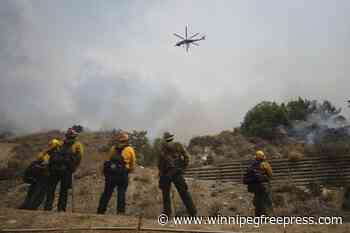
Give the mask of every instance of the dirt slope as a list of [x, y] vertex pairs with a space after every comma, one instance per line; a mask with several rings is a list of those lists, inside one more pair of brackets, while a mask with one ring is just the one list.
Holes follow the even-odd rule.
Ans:
[[14, 155], [13, 151], [16, 146], [18, 146], [18, 144], [13, 143], [9, 143], [3, 142], [5, 143], [0, 143], [0, 168], [6, 168], [8, 164], [8, 162], [13, 155]]
[[[14, 227], [67, 226], [88, 226], [95, 225], [99, 226], [132, 225], [137, 222], [137, 216], [143, 214], [146, 224], [158, 227], [156, 219], [161, 210], [161, 195], [158, 185], [157, 169], [138, 167], [134, 173], [130, 175], [130, 183], [127, 195], [127, 216], [114, 216], [116, 205], [115, 195], [111, 201], [107, 214], [103, 216], [95, 215], [99, 198], [104, 186], [103, 176], [101, 170], [103, 162], [106, 158], [106, 154], [111, 135], [107, 133], [85, 133], [81, 135], [80, 140], [85, 146], [85, 154], [76, 175], [74, 190], [75, 204], [74, 214], [71, 214], [71, 199], [69, 199], [68, 210], [65, 214], [53, 212], [31, 211], [21, 211], [15, 209], [23, 200], [27, 187], [20, 179], [20, 175], [26, 165], [33, 159], [39, 151], [45, 148], [48, 141], [55, 137], [61, 138], [64, 136], [58, 131], [52, 131], [47, 133], [35, 134], [0, 142], [0, 154], [2, 163], [13, 170], [13, 176], [6, 177], [0, 183], [0, 193], [1, 197], [0, 210], [0, 226], [8, 228]], [[201, 181], [189, 179], [188, 184], [195, 203], [198, 207], [199, 215], [207, 216], [224, 215], [253, 215], [252, 196], [243, 185], [230, 183], [223, 183], [212, 181]], [[276, 207], [276, 214], [303, 214], [321, 211], [319, 210], [331, 207], [335, 210], [339, 206], [340, 200], [336, 199], [329, 203], [312, 196], [307, 189], [293, 191], [289, 189], [283, 189], [275, 187], [274, 192], [278, 198], [274, 199]], [[329, 226], [291, 226], [287, 232], [337, 232], [341, 233], [350, 232], [348, 226]], [[215, 225], [217, 226], [185, 226], [203, 229], [221, 229], [228, 230], [233, 228], [237, 231], [248, 232], [283, 232], [281, 226], [266, 226], [257, 230], [251, 227], [240, 229], [234, 226]], [[174, 190], [175, 214], [180, 215], [186, 214], [178, 195]]]
[[[0, 221], [1, 229], [46, 228], [61, 228], [94, 227], [111, 227], [115, 226], [120, 227], [136, 227], [138, 223], [138, 218], [129, 216], [102, 215], [73, 213], [62, 213], [38, 211], [28, 211], [9, 209], [0, 209]], [[350, 232], [350, 224], [336, 225], [288, 225], [285, 229], [280, 225], [264, 225], [257, 228], [251, 225], [244, 225], [242, 228], [237, 225], [180, 225], [168, 224], [164, 226], [160, 226], [155, 219], [142, 219], [142, 227], [159, 228], [188, 229], [190, 233], [192, 230], [218, 230], [230, 232], [234, 232], [251, 233], [255, 232], [272, 233], [281, 233], [285, 232], [292, 233], [326, 233], [330, 232], [335, 233], [346, 233]], [[98, 233], [109, 232], [113, 231], [103, 231], [96, 230], [88, 232]], [[85, 229], [80, 231], [73, 231], [76, 232], [87, 232]], [[117, 231], [120, 232], [132, 232], [130, 231]], [[151, 231], [142, 231], [145, 232], [153, 232]]]

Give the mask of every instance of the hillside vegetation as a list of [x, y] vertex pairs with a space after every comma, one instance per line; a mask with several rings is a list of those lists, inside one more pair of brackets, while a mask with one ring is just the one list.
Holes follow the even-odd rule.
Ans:
[[[349, 137], [346, 119], [339, 116], [340, 111], [330, 107], [331, 111], [321, 111], [321, 115], [315, 111], [305, 114], [304, 101], [300, 99], [295, 102], [284, 105], [273, 104], [264, 102], [258, 105], [251, 110], [241, 127], [230, 130], [225, 130], [217, 134], [193, 137], [186, 146], [192, 157], [191, 166], [213, 166], [217, 164], [239, 159], [252, 159], [257, 149], [264, 149], [269, 160], [284, 157], [299, 160], [306, 156], [320, 155], [325, 154], [333, 156], [349, 152]], [[49, 140], [55, 138], [63, 139], [64, 135], [61, 131], [54, 130], [17, 137], [11, 135], [4, 137], [0, 140], [0, 194], [2, 198], [1, 206], [2, 212], [8, 212], [11, 218], [16, 218], [13, 209], [17, 208], [22, 201], [27, 190], [27, 186], [21, 179], [24, 170], [40, 151], [46, 147]], [[160, 145], [161, 139], [157, 138], [152, 141], [147, 136], [147, 131], [134, 131], [130, 133], [131, 142], [137, 152], [138, 165], [134, 173], [130, 175], [130, 183], [127, 195], [127, 215], [134, 219], [141, 215], [149, 219], [155, 219], [161, 211], [161, 193], [158, 187], [158, 172], [156, 166], [157, 158], [160, 152]], [[99, 218], [95, 215], [99, 198], [104, 186], [104, 178], [102, 172], [102, 166], [107, 157], [107, 153], [112, 143], [114, 131], [102, 131], [100, 132], [84, 132], [79, 137], [85, 148], [85, 153], [80, 166], [75, 175], [74, 196], [74, 212], [82, 214], [74, 216], [75, 219], [87, 219], [92, 222]], [[273, 186], [275, 214], [279, 216], [294, 215], [340, 215], [343, 201], [343, 189], [324, 189], [318, 186], [298, 188], [292, 185]], [[216, 181], [202, 181], [188, 178], [189, 187], [199, 211], [199, 215], [253, 215], [252, 196], [242, 184], [224, 183]], [[299, 109], [299, 114], [291, 114], [290, 110], [280, 111], [272, 116], [282, 116], [287, 122], [280, 125], [281, 121], [250, 127], [258, 121], [249, 119], [255, 119], [256, 115], [260, 120], [273, 121], [270, 114], [265, 113], [276, 108]], [[186, 214], [185, 209], [174, 189], [175, 214], [180, 215]], [[269, 132], [272, 136], [266, 138], [254, 133], [260, 126], [263, 132]], [[108, 214], [114, 214], [116, 201], [114, 196], [109, 205]], [[36, 226], [29, 221], [18, 225], [27, 226]], [[19, 211], [19, 216], [27, 216], [27, 212]], [[72, 204], [70, 198], [68, 212], [72, 211]], [[44, 219], [38, 211], [39, 219]], [[111, 224], [109, 219], [105, 224]], [[320, 116], [324, 118], [318, 118], [314, 116]]]

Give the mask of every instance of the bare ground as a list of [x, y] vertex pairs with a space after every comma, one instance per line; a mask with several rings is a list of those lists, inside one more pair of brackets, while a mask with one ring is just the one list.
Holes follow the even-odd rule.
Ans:
[[[101, 170], [103, 162], [106, 158], [106, 146], [111, 138], [107, 134], [86, 133], [81, 136], [81, 140], [86, 146], [86, 152], [76, 176], [74, 189], [75, 213], [71, 213], [71, 198], [69, 200], [67, 213], [36, 211], [25, 211], [16, 209], [22, 202], [28, 186], [24, 184], [18, 176], [0, 182], [0, 193], [1, 197], [0, 208], [0, 223], [1, 229], [8, 228], [66, 227], [117, 226], [136, 226], [141, 213], [144, 217], [143, 224], [147, 226], [158, 227], [157, 218], [161, 210], [161, 194], [158, 188], [157, 170], [153, 168], [146, 168], [138, 167], [134, 173], [130, 175], [130, 183], [127, 195], [127, 211], [126, 216], [114, 216], [116, 205], [115, 195], [111, 200], [106, 216], [95, 215], [99, 198], [103, 190], [104, 182]], [[198, 208], [199, 214], [203, 216], [229, 215], [253, 215], [252, 196], [243, 185], [230, 183], [223, 183], [212, 181], [202, 181], [189, 179], [188, 182], [194, 201]], [[337, 192], [333, 199], [327, 203], [301, 190], [286, 190], [281, 192], [276, 189], [276, 210], [278, 215], [297, 215], [318, 212], [330, 207], [337, 209], [341, 203], [341, 192]], [[38, 134], [0, 143], [0, 161], [9, 165], [9, 161], [20, 170], [34, 158], [39, 151], [45, 148], [49, 139], [62, 136], [58, 131], [47, 134]], [[269, 225], [258, 228], [251, 226], [241, 227], [234, 225], [186, 225], [176, 226], [170, 225], [165, 227], [199, 229], [222, 230], [240, 232], [253, 232], [280, 233], [284, 232], [319, 233], [328, 232], [341, 233], [350, 232], [349, 224], [339, 225], [316, 226], [296, 225], [288, 226], [285, 232], [282, 226]], [[185, 215], [185, 209], [174, 189], [173, 193], [176, 215]]]
[[[0, 219], [1, 229], [19, 229], [42, 228], [63, 228], [65, 229], [83, 227], [137, 227], [139, 219], [131, 216], [102, 215], [73, 213], [63, 213], [39, 211], [27, 211], [1, 208], [0, 211]], [[285, 232], [292, 233], [324, 233], [328, 232], [337, 233], [346, 233], [350, 232], [350, 224], [336, 225], [290, 225], [285, 228], [280, 225], [265, 225], [257, 228], [251, 225], [240, 227], [237, 225], [171, 225], [160, 226], [155, 219], [146, 219], [148, 218], [142, 220], [142, 227], [155, 228], [188, 229], [188, 233], [194, 230], [205, 230], [250, 233], [256, 232], [271, 233], [281, 233]], [[113, 231], [91, 230], [77, 230], [76, 232], [111, 232]], [[129, 231], [120, 231], [118, 232], [131, 232]], [[146, 232], [154, 232], [152, 231], [143, 231]], [[64, 232], [70, 232], [69, 230]]]

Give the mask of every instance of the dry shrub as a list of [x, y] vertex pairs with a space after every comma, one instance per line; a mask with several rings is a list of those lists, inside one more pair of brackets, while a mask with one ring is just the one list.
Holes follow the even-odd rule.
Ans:
[[297, 187], [295, 185], [291, 184], [285, 184], [281, 185], [273, 187], [273, 192], [280, 193], [290, 193], [294, 191]]
[[228, 210], [232, 212], [237, 212], [238, 208], [236, 205], [232, 205], [228, 207]]
[[89, 190], [88, 188], [82, 188], [78, 190], [77, 193], [79, 196], [83, 196], [90, 195]]
[[335, 202], [337, 198], [337, 192], [333, 190], [331, 190], [324, 188], [322, 191], [321, 195], [321, 199], [326, 202]]
[[213, 165], [214, 163], [214, 157], [212, 155], [208, 155], [207, 158], [207, 159], [204, 165]]
[[151, 178], [150, 176], [146, 174], [147, 175], [140, 176], [136, 176], [132, 179], [135, 181], [137, 181], [144, 184], [148, 184], [151, 183]]
[[350, 153], [350, 144], [348, 139], [347, 141], [343, 141], [327, 142], [323, 142], [317, 143], [314, 145], [315, 151], [318, 154], [324, 155], [333, 156], [348, 154]]
[[16, 158], [12, 159], [11, 158], [8, 162], [8, 166], [7, 164], [8, 169], [13, 170], [18, 170], [23, 168], [24, 167], [23, 163], [24, 162]]
[[4, 180], [13, 178], [17, 173], [17, 170], [16, 169], [8, 168], [3, 168], [1, 169], [0, 170], [0, 180]]
[[322, 191], [321, 185], [320, 183], [312, 182], [314, 183], [309, 183], [308, 188], [309, 189], [312, 196], [316, 197], [320, 196]]
[[232, 193], [231, 196], [232, 199], [236, 199], [240, 197], [239, 196], [237, 193]]
[[315, 145], [309, 144], [307, 145], [305, 145], [305, 147], [304, 151], [306, 156], [316, 156], [320, 155], [317, 153], [319, 153], [316, 148]]
[[136, 195], [135, 196], [134, 200], [137, 201], [136, 205], [139, 213], [136, 214], [143, 214], [141, 215], [147, 218], [154, 218], [154, 217], [159, 215], [160, 210], [161, 209], [156, 207], [159, 206], [160, 202], [159, 197], [160, 192], [157, 186], [155, 185], [151, 187], [146, 191], [143, 191], [143, 192]]
[[294, 186], [292, 185], [282, 185], [274, 189], [273, 197], [274, 207], [274, 211], [276, 215], [281, 216], [299, 216], [312, 215], [316, 214], [320, 212], [320, 206], [318, 198], [313, 195], [308, 189]]
[[224, 206], [223, 205], [222, 201], [218, 200], [214, 200], [216, 201], [213, 201], [209, 207], [208, 214], [210, 216], [216, 216], [221, 214]]
[[298, 188], [296, 188], [293, 192], [292, 194], [295, 195], [295, 199], [298, 200], [303, 201], [307, 201], [311, 199], [312, 197], [312, 195], [308, 192], [306, 192], [306, 190]]
[[273, 202], [274, 206], [279, 207], [284, 206], [285, 204], [285, 198], [284, 196], [280, 194], [277, 194], [273, 196]]
[[288, 155], [288, 160], [292, 162], [301, 161], [304, 157], [305, 156], [301, 153], [296, 151], [291, 151]]

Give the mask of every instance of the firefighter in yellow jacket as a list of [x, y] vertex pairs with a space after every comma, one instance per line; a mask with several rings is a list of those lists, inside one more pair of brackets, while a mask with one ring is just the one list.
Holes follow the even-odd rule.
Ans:
[[272, 199], [270, 181], [272, 177], [272, 169], [270, 165], [266, 159], [264, 152], [260, 150], [256, 151], [255, 159], [252, 165], [248, 168], [247, 172], [244, 177], [244, 183], [248, 185], [248, 192], [254, 193], [253, 204], [255, 207], [255, 216], [270, 215], [272, 211]]
[[50, 156], [56, 153], [59, 149], [62, 144], [58, 139], [52, 139], [49, 143], [48, 148], [39, 154], [36, 160], [32, 162], [28, 168], [26, 169], [24, 177], [24, 181], [31, 184], [29, 187], [26, 197], [23, 203], [20, 207], [20, 209], [25, 209], [36, 210], [44, 200], [47, 192], [47, 188], [49, 173], [49, 169], [48, 167]]
[[121, 132], [116, 135], [115, 143], [110, 150], [109, 159], [105, 161], [103, 170], [105, 177], [105, 186], [104, 191], [101, 195], [97, 212], [99, 214], [105, 214], [107, 207], [115, 188], [117, 188], [117, 214], [124, 214], [125, 212], [126, 198], [125, 198], [128, 185], [128, 177], [129, 173], [133, 171], [135, 167], [136, 161], [136, 157], [134, 149], [130, 146], [128, 134], [125, 132]]
[[77, 140], [80, 130], [79, 131], [73, 127], [68, 129], [65, 135], [65, 139], [59, 151], [52, 156], [50, 156], [49, 165], [49, 172], [50, 172], [47, 197], [45, 205], [45, 210], [52, 210], [55, 192], [58, 183], [60, 183], [60, 188], [58, 204], [58, 211], [65, 211], [67, 205], [68, 191], [72, 186], [72, 177], [74, 173], [78, 167], [81, 161], [84, 152], [82, 144]]

